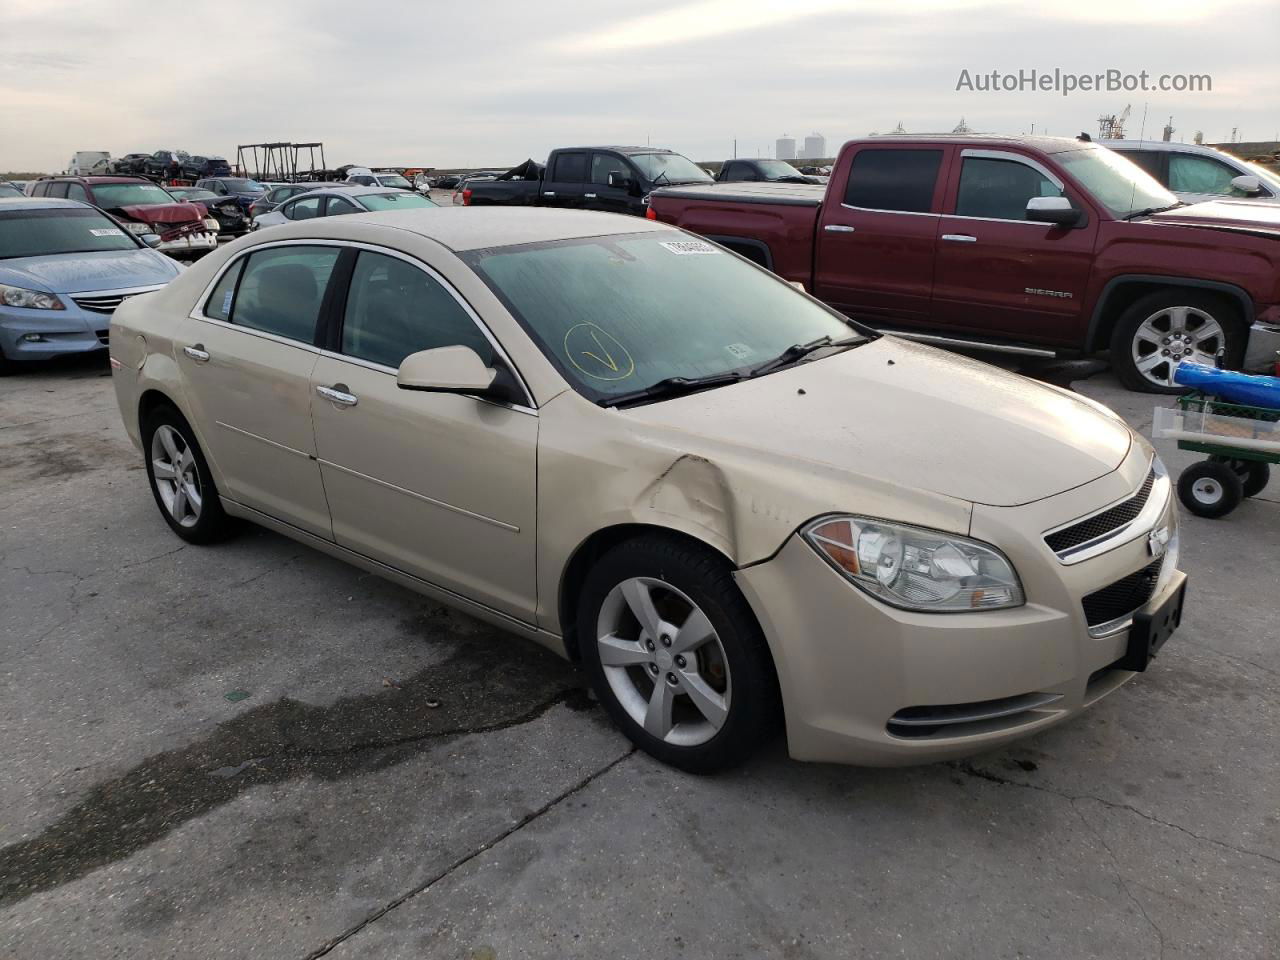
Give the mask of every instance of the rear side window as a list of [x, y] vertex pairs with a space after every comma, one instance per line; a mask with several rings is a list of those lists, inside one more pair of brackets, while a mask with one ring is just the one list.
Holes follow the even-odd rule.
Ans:
[[237, 325], [274, 334], [308, 344], [314, 343], [318, 315], [328, 281], [339, 255], [339, 249], [330, 247], [288, 246], [254, 253], [248, 257], [232, 302], [227, 304], [225, 290], [217, 306], [229, 305], [231, 322]]
[[488, 366], [493, 363], [493, 348], [455, 297], [436, 279], [410, 263], [393, 257], [362, 251], [359, 255], [351, 280], [343, 321], [341, 349], [344, 354], [397, 369], [406, 356], [419, 351], [447, 346], [464, 345], [476, 351]]
[[554, 171], [553, 180], [561, 182], [580, 182], [586, 180], [586, 153], [562, 153], [557, 155]]
[[963, 160], [955, 212], [956, 216], [1011, 220], [1026, 220], [1026, 204], [1032, 197], [1062, 197], [1062, 190], [1037, 170], [1023, 163], [1014, 160], [968, 157]]
[[298, 221], [318, 217], [322, 197], [309, 197], [292, 203], [286, 206], [281, 213], [288, 219]]
[[68, 186], [66, 182], [55, 182], [47, 185], [45, 195], [50, 197], [63, 198], [67, 197], [67, 188]]
[[851, 206], [869, 209], [908, 212], [929, 212], [932, 208], [932, 201], [942, 158], [942, 150], [911, 150], [863, 149], [855, 156], [851, 168], [844, 202]]

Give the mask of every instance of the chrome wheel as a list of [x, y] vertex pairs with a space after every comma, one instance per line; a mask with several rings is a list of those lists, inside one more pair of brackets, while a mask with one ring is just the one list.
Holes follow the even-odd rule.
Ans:
[[731, 689], [728, 661], [720, 639], [705, 613], [681, 591], [659, 579], [638, 577], [626, 579], [609, 591], [599, 611], [596, 634], [599, 657], [609, 686], [626, 713], [652, 736], [674, 746], [696, 746], [712, 739], [725, 723], [729, 713]]
[[167, 424], [161, 424], [154, 432], [151, 443], [151, 467], [156, 489], [163, 506], [175, 522], [185, 528], [195, 527], [199, 520], [203, 500], [200, 480], [192, 449], [180, 432]]
[[1226, 347], [1224, 330], [1218, 320], [1203, 310], [1189, 306], [1171, 306], [1163, 308], [1147, 317], [1135, 330], [1131, 344], [1131, 357], [1139, 374], [1153, 384], [1163, 387], [1175, 386], [1174, 373], [1179, 364], [1186, 360], [1213, 366], [1218, 352]]

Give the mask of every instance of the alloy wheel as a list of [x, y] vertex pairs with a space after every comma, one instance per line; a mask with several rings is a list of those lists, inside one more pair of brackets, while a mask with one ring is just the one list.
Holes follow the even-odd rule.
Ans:
[[722, 643], [706, 614], [684, 593], [658, 578], [634, 577], [617, 584], [606, 596], [598, 616], [596, 636], [601, 665], [611, 690], [629, 716], [655, 738], [676, 746], [696, 746], [712, 739], [724, 725], [730, 710], [731, 686], [728, 662]]
[[198, 523], [203, 502], [202, 487], [192, 448], [180, 432], [168, 424], [160, 424], [153, 433], [151, 444], [151, 465], [155, 486], [164, 507], [175, 522], [185, 528], [192, 528]]
[[1174, 373], [1181, 362], [1188, 360], [1214, 367], [1217, 353], [1226, 347], [1224, 330], [1218, 320], [1203, 310], [1189, 306], [1169, 306], [1161, 309], [1147, 317], [1135, 330], [1131, 344], [1131, 356], [1138, 373], [1153, 384], [1163, 387], [1175, 386]]

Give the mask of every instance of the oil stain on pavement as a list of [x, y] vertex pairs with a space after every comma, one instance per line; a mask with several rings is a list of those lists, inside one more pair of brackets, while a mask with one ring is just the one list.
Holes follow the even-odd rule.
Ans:
[[589, 706], [577, 669], [531, 643], [519, 644], [500, 632], [481, 629], [469, 634], [444, 661], [374, 693], [344, 698], [324, 707], [286, 699], [252, 708], [219, 725], [209, 737], [179, 749], [154, 755], [122, 775], [94, 787], [80, 804], [33, 838], [0, 849], [0, 907], [87, 875], [92, 870], [132, 855], [184, 823], [226, 803], [252, 787], [306, 777], [335, 780], [366, 774], [402, 763], [438, 740], [497, 730], [530, 721], [560, 702], [581, 708]]

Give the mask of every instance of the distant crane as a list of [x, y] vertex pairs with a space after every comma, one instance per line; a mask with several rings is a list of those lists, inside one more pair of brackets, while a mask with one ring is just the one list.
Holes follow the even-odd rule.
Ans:
[[1163, 129], [1163, 136], [1162, 138], [1164, 142], [1171, 142], [1172, 136], [1176, 131], [1172, 124], [1172, 117], [1171, 115], [1168, 122]]
[[1100, 139], [1125, 139], [1125, 125], [1131, 113], [1131, 105], [1127, 105], [1120, 115], [1104, 115], [1099, 117], [1099, 133]]

